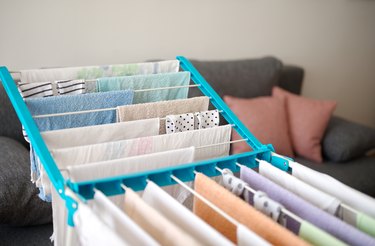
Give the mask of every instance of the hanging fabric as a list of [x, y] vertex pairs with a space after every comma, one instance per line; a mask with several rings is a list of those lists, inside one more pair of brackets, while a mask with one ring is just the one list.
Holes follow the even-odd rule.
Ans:
[[124, 212], [155, 239], [162, 245], [178, 246], [179, 245], [183, 246], [186, 245], [203, 245], [165, 217], [160, 214], [157, 210], [150, 206], [146, 203], [131, 189], [127, 188], [125, 191]]
[[375, 244], [375, 240], [367, 235], [344, 222], [307, 202], [301, 198], [279, 186], [252, 170], [242, 165], [241, 170], [241, 179], [248, 183], [251, 188], [266, 192], [269, 197], [285, 206], [289, 210], [303, 219], [318, 227], [341, 240], [350, 245], [370, 245]]
[[221, 246], [227, 245], [228, 246], [233, 244], [219, 233], [207, 224], [185, 207], [175, 200], [164, 191], [154, 183], [150, 181], [147, 185], [143, 193], [142, 198], [145, 202], [151, 206], [156, 209], [164, 216], [168, 219], [174, 222], [181, 228], [198, 240], [204, 245], [212, 245], [210, 246], [223, 245]]
[[134, 139], [124, 140], [99, 144], [52, 150], [51, 151], [57, 164], [61, 167], [71, 165], [75, 165], [123, 158], [137, 155], [146, 154], [192, 146], [198, 147], [208, 145], [217, 144], [219, 145], [208, 148], [196, 149], [194, 160], [202, 160], [217, 157], [225, 156], [229, 154], [229, 143], [231, 131], [231, 126], [229, 125], [219, 127], [201, 130], [190, 131], [174, 134], [161, 135]]
[[[97, 92], [104, 92], [122, 90], [144, 90], [143, 92], [139, 92], [134, 94], [133, 104], [170, 100], [181, 99], [186, 99], [188, 94], [190, 78], [190, 72], [180, 72], [176, 73], [164, 73], [156, 74], [138, 75], [117, 77], [97, 78]], [[171, 88], [171, 89], [160, 89], [156, 91], [149, 91], [146, 89], [159, 88], [164, 88]], [[170, 87], [177, 87], [173, 89]]]
[[[259, 212], [247, 204], [239, 198], [235, 196], [212, 180], [202, 174], [198, 173], [195, 179], [195, 190], [231, 216], [266, 240], [272, 244], [281, 245], [309, 245], [309, 244], [300, 239], [284, 228], [274, 222], [269, 218]], [[212, 226], [225, 235], [233, 242], [237, 244], [237, 239], [236, 234], [237, 228], [222, 218], [199, 200], [195, 198], [194, 203], [194, 213], [196, 214]]]
[[178, 72], [179, 68], [179, 61], [175, 60], [170, 60], [168, 61], [152, 62], [144, 63], [124, 64], [116, 65], [94, 66], [78, 67], [56, 68], [45, 69], [23, 70], [20, 71], [21, 78], [21, 82], [26, 83], [45, 81], [70, 80], [75, 79], [96, 79], [102, 77], [124, 76], [140, 74], [150, 74], [174, 72]]
[[[140, 104], [136, 104], [118, 107], [118, 118], [120, 122], [127, 121], [152, 118], [163, 118], [168, 115], [181, 114], [192, 112], [208, 110], [209, 104], [209, 98], [204, 96], [205, 97], [197, 97], [185, 99], [174, 100], [157, 102]], [[165, 125], [165, 119], [162, 119], [160, 123], [160, 134], [166, 134]]]

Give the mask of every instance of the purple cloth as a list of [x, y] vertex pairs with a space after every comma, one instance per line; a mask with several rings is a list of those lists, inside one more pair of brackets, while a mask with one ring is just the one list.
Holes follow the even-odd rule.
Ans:
[[360, 231], [346, 223], [307, 202], [293, 193], [283, 188], [249, 168], [243, 166], [241, 169], [241, 179], [249, 184], [253, 189], [265, 192], [269, 197], [285, 206], [285, 208], [289, 210], [301, 218], [306, 220], [325, 231], [351, 245], [375, 245], [375, 239]]

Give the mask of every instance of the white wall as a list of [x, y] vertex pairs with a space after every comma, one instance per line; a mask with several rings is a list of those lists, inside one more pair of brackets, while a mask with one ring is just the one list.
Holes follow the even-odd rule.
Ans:
[[339, 101], [336, 114], [375, 127], [375, 1], [367, 0], [179, 0], [28, 0], [0, 0], [0, 63], [12, 69], [34, 68], [49, 66], [68, 66], [136, 62], [154, 58], [172, 58], [176, 55], [205, 59], [230, 59], [256, 57], [267, 55], [275, 55], [285, 62], [304, 66], [306, 73], [303, 94], [308, 97], [333, 99]]

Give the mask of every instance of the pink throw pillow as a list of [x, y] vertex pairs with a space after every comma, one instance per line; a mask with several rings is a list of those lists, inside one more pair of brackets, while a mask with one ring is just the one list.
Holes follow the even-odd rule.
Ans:
[[275, 98], [286, 99], [287, 112], [290, 130], [290, 134], [294, 151], [301, 156], [319, 163], [322, 163], [321, 141], [332, 114], [336, 107], [336, 102], [332, 101], [310, 99], [290, 93], [278, 87], [274, 87], [272, 94]]
[[[224, 96], [224, 100], [231, 109], [246, 126], [263, 144], [272, 144], [274, 147], [277, 153], [288, 156], [293, 157], [293, 152], [289, 135], [288, 130], [287, 114], [286, 113], [285, 100], [271, 97], [260, 97], [252, 99], [244, 99], [228, 96]], [[237, 143], [233, 145], [232, 150], [233, 154], [249, 151], [250, 147], [245, 143]], [[232, 140], [237, 140], [242, 138], [233, 130], [232, 136]]]

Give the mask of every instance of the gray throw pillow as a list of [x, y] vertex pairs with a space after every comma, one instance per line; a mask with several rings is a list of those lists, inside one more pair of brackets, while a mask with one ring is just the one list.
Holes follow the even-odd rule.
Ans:
[[338, 117], [332, 117], [326, 130], [325, 135], [322, 142], [323, 150], [323, 154], [326, 159], [336, 162], [343, 162], [351, 160], [355, 158], [363, 156], [368, 150], [375, 148], [375, 129], [370, 128]]
[[[277, 85], [281, 75], [283, 65], [279, 60], [273, 57], [264, 57], [266, 58], [226, 61], [206, 61], [190, 60], [195, 67], [221, 97], [227, 95], [244, 98], [251, 98], [261, 96], [270, 96], [272, 91], [273, 86]], [[201, 95], [199, 89], [192, 89], [189, 90], [189, 97], [197, 96]]]
[[50, 223], [52, 220], [52, 214], [51, 203], [43, 202], [38, 196], [38, 190], [30, 180], [30, 168], [29, 151], [20, 143], [12, 139], [5, 137], [0, 137], [0, 224], [7, 224], [17, 226], [36, 225]]

